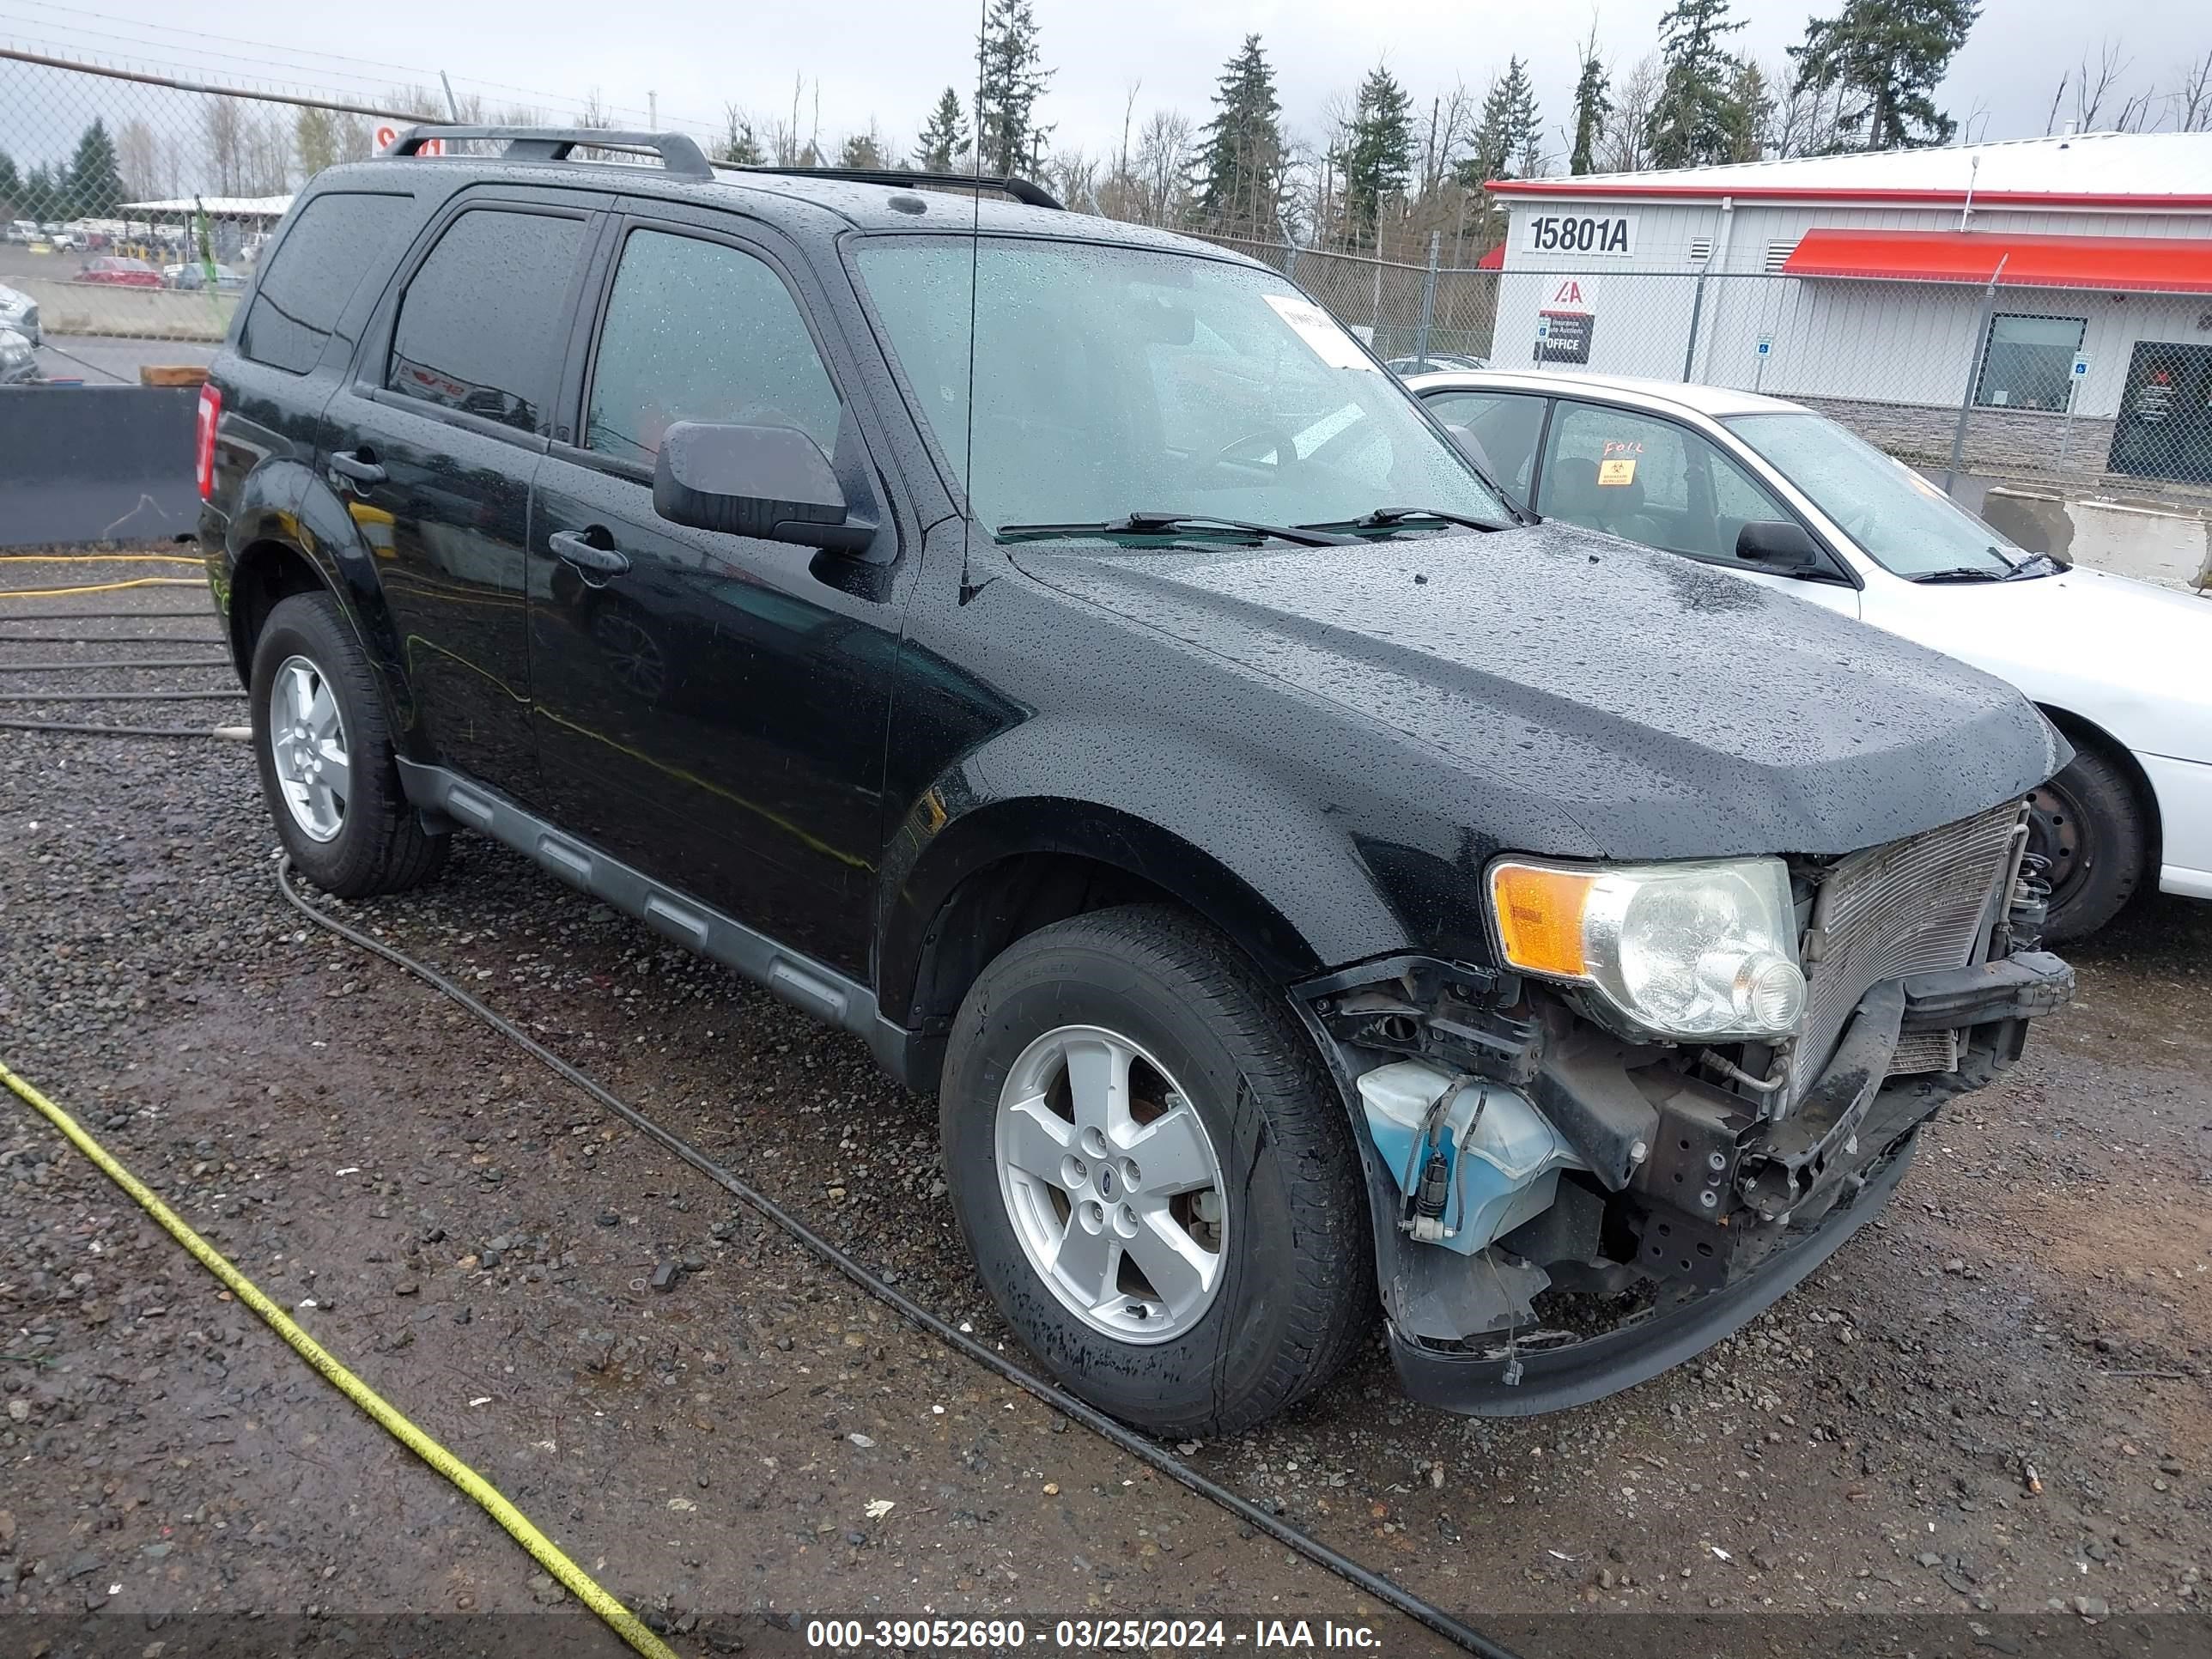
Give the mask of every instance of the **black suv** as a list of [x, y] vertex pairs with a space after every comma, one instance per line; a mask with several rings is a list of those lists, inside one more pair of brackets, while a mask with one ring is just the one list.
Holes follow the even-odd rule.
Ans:
[[202, 540], [252, 714], [261, 782], [293, 861], [331, 892], [360, 897], [428, 880], [457, 827], [477, 830], [863, 1040], [896, 1078], [940, 1097], [945, 1176], [982, 1279], [1013, 1328], [1071, 1391], [1160, 1433], [1223, 1431], [1304, 1396], [1369, 1339], [1377, 1300], [1407, 1387], [1455, 1409], [1518, 1415], [1589, 1400], [1654, 1374], [1731, 1332], [1831, 1254], [1896, 1186], [1929, 1115], [2018, 1055], [2031, 1018], [2067, 1000], [2070, 970], [2035, 949], [2044, 890], [2025, 849], [2021, 799], [2068, 752], [2019, 693], [1963, 665], [1717, 571], [1518, 513], [1367, 349], [1274, 270], [1194, 240], [1066, 213], [1026, 183], [723, 169], [672, 135], [442, 128], [316, 177], [280, 227], [202, 403]]

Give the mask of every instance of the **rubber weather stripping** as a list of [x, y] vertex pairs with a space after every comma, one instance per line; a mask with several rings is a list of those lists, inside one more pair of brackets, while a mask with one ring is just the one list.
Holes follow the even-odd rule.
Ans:
[[1479, 1659], [1519, 1659], [1514, 1652], [1449, 1613], [1228, 1489], [1111, 1418], [1015, 1364], [908, 1297], [690, 1142], [658, 1124], [441, 974], [393, 946], [338, 921], [307, 902], [292, 884], [289, 855], [277, 865], [277, 881], [287, 900], [316, 925], [395, 965], [443, 994], [615, 1115], [705, 1176], [901, 1317], [1163, 1475]]
[[483, 1509], [544, 1568], [645, 1659], [677, 1659], [676, 1655], [640, 1619], [555, 1545], [497, 1489], [387, 1401], [320, 1345], [244, 1274], [125, 1167], [70, 1115], [24, 1079], [0, 1061], [0, 1081], [41, 1115], [316, 1370], [378, 1425]]

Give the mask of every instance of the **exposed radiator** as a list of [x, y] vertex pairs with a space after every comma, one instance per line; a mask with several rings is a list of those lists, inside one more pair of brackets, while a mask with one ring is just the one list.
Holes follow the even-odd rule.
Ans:
[[[1972, 960], [1996, 890], [2010, 866], [2014, 831], [2026, 810], [2020, 802], [2008, 802], [1982, 814], [1849, 856], [1829, 868], [1820, 884], [1804, 946], [1808, 1000], [1802, 1036], [1795, 1051], [1788, 1098], [1793, 1103], [1824, 1070], [1852, 1012], [1869, 988], [1881, 981], [1917, 973], [1961, 967]], [[1913, 1038], [1900, 1050], [1895, 1072], [1947, 1070], [1956, 1061], [1953, 1048]]]

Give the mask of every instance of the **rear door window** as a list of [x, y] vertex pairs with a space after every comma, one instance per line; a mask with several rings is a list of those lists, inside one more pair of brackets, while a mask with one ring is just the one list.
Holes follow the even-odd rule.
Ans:
[[311, 198], [270, 258], [240, 332], [239, 349], [249, 360], [301, 375], [312, 371], [363, 277], [386, 270], [414, 203], [404, 195], [331, 191]]
[[394, 392], [526, 432], [538, 431], [552, 396], [568, 331], [568, 296], [585, 239], [586, 222], [580, 218], [488, 207], [465, 212], [451, 222], [409, 283], [400, 303], [384, 385]]
[[1770, 492], [1705, 437], [1667, 418], [1605, 405], [1561, 399], [1557, 405], [1547, 446], [1538, 507], [1540, 514], [1662, 549], [1707, 560], [1734, 563], [1736, 536], [1746, 521], [1791, 520], [1793, 516]]

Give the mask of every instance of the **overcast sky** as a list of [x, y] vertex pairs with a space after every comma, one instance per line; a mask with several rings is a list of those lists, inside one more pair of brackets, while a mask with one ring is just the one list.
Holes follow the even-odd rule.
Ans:
[[[379, 83], [430, 81], [440, 68], [493, 100], [532, 99], [562, 113], [593, 88], [625, 118], [642, 121], [649, 90], [663, 117], [715, 123], [732, 100], [763, 120], [789, 117], [794, 76], [805, 79], [801, 125], [813, 121], [817, 84], [822, 137], [830, 143], [873, 119], [903, 147], [910, 143], [936, 93], [950, 83], [972, 94], [976, 6], [933, 0], [828, 0], [805, 5], [757, 0], [655, 0], [648, 5], [580, 0], [472, 0], [445, 6], [308, 7], [295, 0], [228, 0], [221, 7], [182, 8], [171, 0], [87, 0], [79, 6], [0, 0], [0, 43], [206, 75], [367, 93]], [[1326, 104], [1379, 59], [1387, 62], [1425, 110], [1430, 95], [1462, 79], [1477, 92], [1514, 52], [1531, 62], [1553, 153], [1561, 153], [1577, 41], [1595, 17], [1602, 49], [1620, 72], [1651, 49], [1666, 0], [1496, 3], [1496, 0], [1258, 0], [1215, 5], [1175, 0], [1033, 0], [1053, 80], [1039, 112], [1059, 141], [1109, 151], [1118, 143], [1125, 97], [1137, 83], [1136, 122], [1163, 104], [1204, 118], [1218, 67], [1248, 31], [1262, 34], [1293, 134], [1318, 136]], [[2177, 65], [2212, 48], [2212, 9], [2196, 0], [1991, 0], [1943, 88], [1942, 105], [1980, 138], [2039, 134], [2059, 71], [2112, 41], [2130, 64], [2128, 86], [2170, 84]], [[1738, 38], [1764, 61], [1778, 63], [1815, 8], [1775, 0], [1736, 0], [1749, 25]]]

